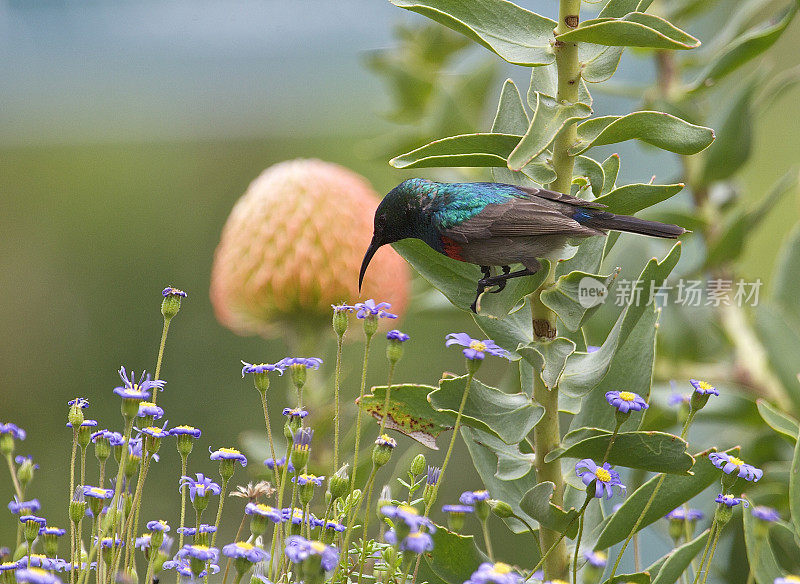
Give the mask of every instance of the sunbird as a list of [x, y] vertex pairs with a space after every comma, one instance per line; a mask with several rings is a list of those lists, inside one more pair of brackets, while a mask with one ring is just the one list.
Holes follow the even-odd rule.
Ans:
[[[359, 277], [359, 290], [370, 261], [381, 246], [409, 238], [420, 239], [434, 250], [452, 259], [479, 265], [484, 277], [477, 281], [477, 295], [470, 308], [476, 313], [478, 299], [487, 287], [499, 286], [495, 292], [501, 292], [509, 279], [535, 274], [541, 267], [540, 258], [559, 260], [569, 239], [606, 235], [610, 229], [662, 238], [675, 239], [687, 231], [683, 227], [608, 212], [605, 205], [558, 192], [537, 188], [487, 182], [459, 183], [441, 183], [419, 178], [413, 178], [402, 182], [387, 194], [375, 211], [373, 236], [362, 262]], [[510, 264], [523, 264], [525, 268], [511, 273]], [[491, 266], [502, 267], [502, 274], [492, 275]]]

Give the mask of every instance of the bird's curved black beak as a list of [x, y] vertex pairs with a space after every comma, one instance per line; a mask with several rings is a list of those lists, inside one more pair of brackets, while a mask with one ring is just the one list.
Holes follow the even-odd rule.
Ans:
[[374, 236], [364, 256], [360, 270], [359, 277], [359, 292], [360, 292], [362, 285], [365, 273], [370, 262], [372, 258], [382, 244], [378, 242]]

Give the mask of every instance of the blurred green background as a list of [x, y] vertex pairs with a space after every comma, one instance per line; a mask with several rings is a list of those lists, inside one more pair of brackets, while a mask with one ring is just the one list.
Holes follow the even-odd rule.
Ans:
[[[17, 452], [34, 455], [41, 468], [28, 494], [43, 501], [43, 513], [54, 524], [66, 527], [67, 467], [71, 435], [64, 426], [68, 400], [77, 395], [91, 400], [87, 417], [98, 419], [101, 427], [120, 428], [116, 369], [153, 370], [161, 327], [160, 290], [170, 283], [190, 293], [170, 332], [162, 376], [169, 382], [160, 399], [171, 425], [189, 423], [205, 432], [190, 462], [190, 471], [217, 475], [206, 448], [237, 445], [243, 432], [262, 428], [263, 418], [251, 382], [240, 378], [239, 361], [275, 361], [288, 353], [283, 342], [237, 337], [215, 321], [207, 294], [212, 255], [228, 212], [252, 179], [271, 164], [295, 157], [317, 157], [342, 164], [364, 174], [381, 194], [408, 176], [369, 154], [365, 141], [393, 128], [378, 115], [389, 106], [386, 89], [363, 65], [365, 51], [392, 45], [392, 25], [417, 20], [384, 2], [353, 0], [154, 2], [122, 3], [100, 0], [82, 5], [56, 0], [40, 3], [0, 2], [0, 298], [0, 420], [19, 423], [30, 435]], [[460, 372], [463, 365], [458, 351], [439, 351], [447, 331], [477, 331], [469, 315], [438, 310], [436, 327], [425, 321], [430, 299], [417, 281], [418, 302], [399, 326], [413, 337], [395, 379], [435, 384], [443, 369]], [[761, 120], [752, 161], [741, 175], [744, 197], [754, 201], [800, 157], [800, 91], [793, 89]], [[740, 275], [769, 282], [778, 244], [798, 218], [798, 198], [787, 196], [770, 215], [749, 244]], [[144, 518], [163, 516], [176, 522], [178, 459], [170, 440], [162, 448], [163, 457], [148, 479]], [[674, 159], [627, 143], [615, 149], [622, 155], [622, 181], [666, 179], [677, 169]], [[798, 64], [800, 26], [794, 25], [770, 53], [778, 71]], [[630, 81], [651, 79], [650, 62], [627, 53], [617, 78]], [[452, 498], [463, 488], [480, 486], [462, 444], [457, 450], [464, 476], [441, 497]], [[345, 395], [357, 394], [360, 344], [347, 346]], [[598, 115], [628, 111], [631, 102], [598, 94], [594, 105]], [[368, 383], [383, 383], [386, 373], [382, 347], [375, 351]], [[287, 378], [276, 382], [271, 405], [277, 421], [289, 383]], [[10, 544], [16, 529], [9, 513], [0, 524], [0, 544]], [[505, 370], [501, 364], [487, 365], [480, 375], [488, 382], [498, 381]], [[552, 16], [554, 2], [522, 1], [523, 6]], [[333, 368], [329, 345], [319, 355], [330, 360], [318, 376], [322, 387]], [[231, 538], [239, 519], [229, 514], [222, 541]], [[10, 482], [1, 479], [0, 503], [12, 499]], [[90, 458], [88, 482], [96, 480], [94, 458]], [[254, 459], [247, 471], [262, 471], [261, 460]], [[246, 473], [238, 470], [233, 483], [246, 483]], [[501, 73], [519, 79], [520, 71], [510, 68]], [[492, 103], [503, 79], [498, 77]]]

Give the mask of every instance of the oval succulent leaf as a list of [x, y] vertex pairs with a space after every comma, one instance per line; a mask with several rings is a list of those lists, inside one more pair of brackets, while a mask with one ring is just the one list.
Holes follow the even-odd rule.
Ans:
[[552, 63], [554, 59], [551, 43], [556, 22], [532, 12], [505, 0], [473, 0], [466, 2], [459, 0], [390, 0], [394, 5], [416, 12], [434, 20], [476, 41], [508, 62], [519, 65], [534, 66]]
[[567, 42], [586, 42], [609, 46], [627, 46], [660, 49], [672, 49], [683, 50], [697, 48], [701, 44], [699, 40], [660, 17], [639, 12], [631, 12], [620, 18], [598, 18], [585, 21], [576, 28], [556, 37], [558, 41]]

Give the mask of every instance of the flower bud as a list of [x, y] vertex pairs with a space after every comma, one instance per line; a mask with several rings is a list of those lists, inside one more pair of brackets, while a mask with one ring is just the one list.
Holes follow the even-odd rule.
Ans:
[[83, 423], [84, 419], [83, 407], [78, 403], [74, 403], [76, 404], [71, 405], [69, 410], [68, 417], [69, 422], [73, 428], [78, 428]]
[[340, 340], [342, 339], [348, 327], [349, 323], [348, 312], [352, 311], [352, 307], [344, 304], [340, 305], [332, 305], [333, 311], [332, 325], [335, 333]]
[[85, 516], [87, 505], [86, 501], [72, 500], [69, 505], [69, 515], [72, 522], [76, 524], [83, 519], [84, 515]]
[[492, 512], [496, 516], [504, 519], [509, 518], [515, 516], [512, 507], [506, 502], [500, 500], [490, 499], [488, 502]]
[[328, 485], [328, 489], [333, 500], [346, 496], [349, 491], [349, 487], [350, 479], [348, 469], [350, 465], [346, 463], [332, 476], [329, 478]]
[[374, 465], [379, 468], [387, 463], [391, 457], [393, 449], [397, 446], [397, 442], [392, 438], [385, 434], [383, 434], [375, 441], [375, 445], [372, 452], [372, 460]]
[[106, 460], [110, 457], [112, 451], [110, 441], [107, 437], [100, 435], [95, 440], [95, 455], [98, 460], [102, 462]]
[[379, 325], [379, 321], [377, 316], [369, 314], [363, 319], [363, 327], [365, 335], [369, 340], [376, 333]]
[[415, 476], [423, 474], [426, 470], [426, 465], [427, 463], [424, 454], [420, 453], [413, 460], [410, 466], [410, 472]]
[[34, 470], [39, 466], [34, 464], [32, 459], [29, 457], [25, 457], [22, 461], [17, 471], [17, 477], [23, 489], [32, 481], [34, 474]]
[[163, 299], [161, 306], [161, 313], [165, 320], [169, 321], [178, 313], [181, 307], [181, 299], [187, 297], [187, 295], [184, 291], [171, 287], [167, 287], [162, 292]]

